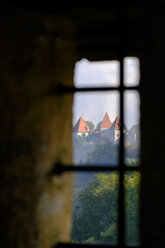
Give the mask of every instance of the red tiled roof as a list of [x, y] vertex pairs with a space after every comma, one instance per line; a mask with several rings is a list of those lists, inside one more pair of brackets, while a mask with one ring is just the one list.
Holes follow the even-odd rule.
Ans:
[[107, 113], [106, 113], [100, 126], [100, 128], [109, 128], [113, 125], [112, 124], [109, 117]]
[[120, 130], [120, 120], [118, 116], [117, 116], [111, 127], [111, 129], [118, 130]]
[[85, 133], [90, 132], [90, 130], [88, 126], [85, 121], [84, 121], [82, 117], [81, 116], [75, 125], [73, 129], [73, 133]]
[[[118, 130], [120, 130], [120, 120], [118, 116], [117, 116], [111, 127], [111, 129]], [[123, 131], [127, 132], [127, 129], [125, 124], [123, 124]]]

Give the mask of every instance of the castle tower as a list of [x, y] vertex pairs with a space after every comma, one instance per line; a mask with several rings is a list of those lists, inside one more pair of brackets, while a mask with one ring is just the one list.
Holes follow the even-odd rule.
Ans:
[[112, 126], [112, 124], [108, 115], [107, 112], [106, 113], [100, 126], [100, 131], [102, 131], [108, 129]]
[[85, 134], [87, 136], [90, 132], [90, 130], [88, 126], [85, 121], [84, 121], [82, 117], [81, 116], [73, 128], [73, 133], [81, 136], [83, 135], [81, 134]]

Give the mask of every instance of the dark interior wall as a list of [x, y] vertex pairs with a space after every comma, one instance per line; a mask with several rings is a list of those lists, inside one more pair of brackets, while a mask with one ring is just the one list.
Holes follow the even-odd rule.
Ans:
[[164, 160], [165, 138], [165, 99], [164, 95], [165, 91], [165, 34], [165, 6], [163, 1], [153, 1], [151, 5], [144, 5], [143, 11], [141, 13], [141, 34], [143, 42], [143, 51], [141, 55], [141, 77], [142, 81], [141, 84], [142, 88], [141, 92], [142, 102], [141, 109], [142, 107], [142, 160], [143, 164], [142, 190], [142, 233], [143, 247], [163, 248], [165, 245], [165, 202], [164, 198], [165, 194], [165, 164]]
[[72, 176], [65, 174], [56, 177], [49, 175], [51, 170], [56, 162], [71, 163], [72, 157], [71, 131], [72, 125], [72, 95], [62, 96], [58, 95], [54, 96], [50, 94], [51, 90], [60, 84], [68, 86], [72, 86], [73, 82], [73, 75], [75, 59], [75, 43], [73, 40], [74, 29], [72, 23], [65, 18], [17, 8], [1, 9], [0, 16], [0, 28], [1, 32], [0, 47], [0, 111], [1, 115], [0, 128], [0, 156], [1, 160], [0, 171], [1, 178], [0, 183], [0, 212], [1, 216], [0, 227], [0, 246], [5, 248], [14, 247], [49, 247], [59, 241], [68, 241], [70, 233], [72, 180]]
[[[1, 212], [0, 231], [0, 243], [5, 247], [26, 247], [47, 247], [59, 241], [68, 241], [70, 229], [71, 207], [71, 191], [72, 179], [67, 175], [52, 178], [47, 176], [56, 161], [71, 162], [71, 130], [72, 96], [50, 96], [48, 92], [57, 85], [62, 83], [69, 86], [73, 84], [74, 61], [78, 58], [86, 57], [93, 60], [114, 59], [118, 57], [118, 34], [119, 28], [117, 20], [121, 7], [116, 5], [111, 8], [97, 7], [98, 8], [60, 9], [52, 15], [42, 14], [37, 11], [26, 11], [17, 7], [10, 10], [1, 10], [0, 21], [1, 32], [0, 49], [0, 95], [1, 99], [0, 106], [1, 114], [0, 131], [1, 153], [0, 208]], [[124, 26], [126, 35], [125, 54], [139, 57], [141, 65], [141, 115], [142, 153], [142, 178], [141, 225], [142, 247], [159, 248], [164, 248], [165, 240], [165, 216], [164, 211], [165, 207], [164, 152], [165, 142], [164, 93], [165, 19], [165, 7], [163, 1], [150, 1], [149, 3], [141, 1], [139, 5], [123, 8], [130, 24]], [[77, 43], [78, 57], [75, 57], [75, 39]], [[73, 25], [77, 30], [75, 36]]]

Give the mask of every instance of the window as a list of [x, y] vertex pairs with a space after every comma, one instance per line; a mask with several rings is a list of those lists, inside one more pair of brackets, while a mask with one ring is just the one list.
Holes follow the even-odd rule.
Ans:
[[[117, 228], [117, 235], [114, 242], [107, 242], [108, 246], [122, 247], [139, 246], [139, 238], [137, 238], [139, 230], [139, 204], [139, 194], [140, 172], [139, 160], [138, 162], [131, 158], [125, 158], [125, 154], [130, 154], [129, 142], [132, 136], [135, 137], [138, 133], [140, 141], [139, 125], [131, 130], [133, 135], [127, 140], [128, 136], [125, 132], [125, 121], [129, 121], [129, 117], [127, 109], [132, 104], [131, 99], [135, 97], [135, 106], [137, 107], [132, 110], [135, 114], [134, 118], [139, 120], [139, 92], [138, 79], [132, 81], [129, 86], [125, 83], [124, 70], [126, 63], [130, 58], [121, 59], [119, 64], [120, 68], [120, 84], [113, 86], [103, 86], [95, 87], [92, 85], [89, 87], [79, 87], [65, 90], [70, 91], [76, 94], [87, 94], [91, 95], [95, 92], [99, 102], [99, 94], [109, 94], [111, 97], [116, 94], [115, 102], [116, 101], [115, 108], [118, 104], [120, 116], [120, 123], [117, 116], [114, 122], [116, 127], [116, 137], [114, 134], [114, 143], [118, 143], [118, 154], [116, 162], [110, 161], [104, 164], [99, 163], [91, 164], [84, 164], [80, 162], [77, 163], [73, 166], [69, 166], [58, 168], [61, 170], [75, 172], [84, 175], [87, 173], [89, 177], [93, 178], [93, 172], [98, 173], [97, 181], [100, 175], [98, 172], [103, 172], [105, 176], [114, 174], [116, 178], [118, 194], [116, 196], [114, 205], [117, 210], [117, 214], [114, 222], [118, 224], [113, 228]], [[136, 184], [133, 190], [133, 195], [135, 192], [138, 199], [133, 206], [133, 210], [131, 205], [129, 210], [126, 205], [129, 200], [130, 194], [127, 185], [134, 180], [136, 180]], [[78, 122], [81, 126], [81, 130], [77, 130], [77, 134], [83, 139], [87, 138], [90, 134], [86, 132], [87, 128], [86, 123], [81, 116]], [[111, 126], [110, 131], [114, 124], [109, 122], [107, 112], [104, 117], [105, 123], [107, 127], [104, 126], [102, 134], [104, 138], [109, 138], [107, 130], [108, 130], [108, 124]], [[136, 233], [135, 235], [136, 243], [131, 243], [129, 235], [133, 235], [127, 231], [132, 228]], [[106, 242], [101, 243], [99, 242], [93, 243], [93, 236], [87, 242], [97, 245], [102, 245]], [[136, 218], [134, 226], [130, 226], [131, 224], [128, 219]], [[135, 215], [130, 217], [129, 211], [134, 211]], [[100, 129], [101, 131], [101, 124], [99, 129], [94, 130], [96, 136]], [[136, 151], [139, 159], [139, 145]], [[104, 219], [98, 223], [104, 226]], [[82, 245], [76, 242], [69, 245]], [[76, 133], [77, 123], [74, 128]], [[101, 235], [106, 237], [106, 232]], [[78, 212], [79, 206], [75, 206]], [[134, 61], [138, 61], [136, 57]], [[101, 211], [105, 211], [103, 207]], [[127, 146], [124, 145], [127, 141]], [[108, 176], [103, 180], [108, 179]], [[130, 165], [130, 161], [131, 159], [131, 167]], [[84, 133], [83, 130], [83, 125], [84, 127]], [[77, 223], [78, 228], [79, 223]]]
[[[84, 78], [88, 81], [91, 87], [94, 87], [94, 83], [100, 87], [103, 84], [112, 85], [111, 79], [116, 78], [113, 82], [113, 89], [105, 88], [97, 88], [99, 92], [76, 93], [75, 98], [75, 105], [74, 110], [76, 118], [78, 121], [75, 125], [80, 124], [77, 114], [85, 116], [89, 120], [85, 123], [95, 120], [100, 121], [96, 117], [101, 116], [99, 106], [101, 105], [105, 114], [100, 126], [100, 129], [96, 128], [86, 139], [86, 143], [81, 146], [73, 140], [73, 145], [74, 155], [73, 153], [74, 164], [78, 166], [95, 166], [95, 173], [90, 172], [76, 173], [74, 191], [74, 207], [72, 236], [72, 240], [79, 243], [83, 242], [92, 244], [107, 243], [110, 245], [118, 245], [117, 239], [118, 233], [116, 229], [116, 223], [118, 222], [119, 214], [117, 210], [121, 191], [118, 195], [113, 196], [113, 205], [115, 205], [117, 214], [112, 224], [112, 227], [103, 232], [104, 228], [100, 226], [101, 237], [98, 238], [97, 234], [98, 230], [91, 230], [97, 225], [109, 226], [107, 222], [100, 219], [108, 219], [108, 211], [111, 212], [110, 207], [106, 209], [106, 201], [103, 197], [103, 190], [100, 199], [103, 203], [99, 203], [99, 195], [96, 201], [92, 195], [93, 191], [92, 184], [97, 192], [97, 185], [103, 180], [112, 180], [112, 175], [116, 176], [116, 191], [118, 191], [119, 178], [121, 177], [121, 169], [119, 164], [121, 160], [120, 153], [121, 142], [120, 138], [121, 132], [123, 137], [123, 162], [129, 169], [124, 166], [123, 174], [125, 191], [124, 199], [125, 209], [124, 217], [126, 221], [124, 229], [125, 233], [125, 243], [128, 245], [135, 245], [139, 244], [139, 192], [140, 174], [136, 171], [132, 173], [132, 166], [136, 169], [139, 165], [139, 161], [140, 129], [139, 125], [140, 121], [139, 116], [139, 93], [133, 88], [129, 89], [125, 84], [130, 84], [130, 86], [137, 86], [139, 82], [139, 62], [137, 58], [124, 58], [124, 64], [126, 68], [124, 74], [125, 78], [124, 90], [122, 92], [116, 79], [119, 72], [119, 65], [118, 61], [94, 62], [89, 62], [85, 59], [77, 63], [76, 72], [79, 71], [80, 78], [77, 76], [76, 86], [84, 87]], [[119, 105], [119, 97], [123, 93], [123, 110], [125, 114], [123, 118], [123, 126], [119, 117], [115, 116], [114, 120], [109, 116], [108, 111], [112, 114], [115, 109], [115, 114], [120, 116]], [[107, 76], [106, 70], [106, 66], [110, 68], [108, 72], [112, 72], [112, 65], [116, 67], [116, 76], [111, 75]], [[83, 108], [82, 102], [87, 102], [91, 109]], [[102, 148], [103, 144], [108, 150], [109, 155], [107, 160], [105, 149]], [[136, 132], [139, 136], [139, 143], [134, 139]], [[130, 190], [134, 190], [135, 197], [130, 197]], [[116, 156], [114, 162], [114, 156], [111, 150], [117, 147], [115, 151]], [[103, 72], [102, 83], [97, 82], [101, 82], [99, 74], [102, 71]], [[114, 232], [112, 239], [108, 232]], [[97, 139], [95, 134], [98, 130], [99, 138]], [[105, 107], [107, 102], [106, 98], [111, 99]], [[112, 143], [110, 148], [107, 140]], [[109, 197], [113, 194], [109, 190]], [[108, 174], [108, 166], [111, 173]], [[134, 187], [130, 186], [133, 181]], [[95, 202], [92, 203], [89, 197]], [[114, 96], [115, 101], [111, 101]], [[104, 69], [100, 68], [104, 65]], [[95, 72], [97, 76], [95, 80]], [[105, 98], [105, 106], [103, 103]], [[95, 148], [91, 151], [91, 147]], [[101, 214], [104, 210], [105, 214]], [[105, 93], [103, 89], [107, 90]], [[103, 208], [100, 207], [104, 204]], [[96, 220], [91, 224], [94, 219]], [[90, 215], [88, 211], [92, 213]], [[126, 131], [128, 126], [128, 131]]]
[[[90, 165], [85, 165], [82, 163], [77, 163], [73, 166], [60, 166], [58, 171], [67, 171], [83, 173], [103, 172], [108, 173], [116, 172], [118, 175], [118, 190], [119, 188], [117, 199], [117, 241], [113, 244], [108, 244], [108, 247], [130, 247], [136, 245], [138, 248], [139, 243], [134, 244], [126, 242], [127, 235], [127, 225], [126, 220], [128, 217], [125, 206], [125, 199], [128, 198], [128, 193], [125, 188], [126, 180], [128, 177], [133, 178], [135, 173], [140, 174], [140, 162], [137, 164], [136, 162], [132, 161], [133, 166], [130, 166], [129, 161], [125, 159], [125, 153], [129, 154], [130, 150], [129, 141], [125, 139], [124, 126], [125, 118], [127, 118], [126, 109], [129, 104], [125, 104], [126, 92], [139, 92], [139, 74], [137, 73], [133, 78], [128, 76], [128, 78], [125, 77], [128, 65], [134, 67], [129, 57], [125, 57], [127, 53], [125, 47], [123, 35], [125, 22], [122, 22], [122, 16], [120, 16], [121, 12], [119, 12], [111, 24], [113, 36], [114, 40], [109, 40], [105, 47], [101, 41], [98, 47], [95, 42], [95, 35], [98, 31], [95, 25], [95, 30], [91, 28], [94, 31], [93, 34], [91, 43], [87, 44], [89, 38], [86, 39], [90, 33], [90, 29], [86, 30], [88, 25], [87, 24], [84, 31], [88, 31], [87, 33], [82, 31], [82, 25], [79, 31], [85, 36], [80, 36], [80, 38], [85, 38], [80, 41], [80, 48], [82, 44], [84, 50], [80, 50], [80, 57], [83, 58], [82, 54], [87, 53], [87, 58], [93, 58], [102, 57], [102, 51], [106, 58], [105, 50], [109, 51], [114, 49], [113, 57], [117, 58], [116, 64], [119, 68], [117, 79], [118, 84], [109, 84], [109, 82], [105, 82], [99, 86], [93, 85], [90, 81], [86, 82], [85, 86], [79, 85], [79, 87], [67, 88], [63, 88], [61, 93], [70, 93], [75, 95], [82, 94], [108, 94], [112, 96], [115, 92], [118, 105], [120, 117], [120, 126], [116, 116], [116, 123], [117, 129], [113, 136], [113, 140], [119, 148], [118, 151], [118, 159], [103, 166], [99, 163]], [[95, 133], [97, 137], [99, 130], [102, 130], [102, 138], [108, 138], [107, 131], [107, 127], [102, 127], [98, 122], [98, 128]], [[105, 34], [107, 35], [110, 29], [106, 27], [106, 34], [105, 32], [104, 19], [100, 27], [98, 35]], [[78, 132], [78, 135], [83, 139], [90, 134], [88, 133]], [[81, 246], [81, 244], [69, 243], [71, 244], [60, 244], [63, 246]], [[133, 63], [139, 66], [139, 61], [136, 57]], [[85, 121], [82, 117], [78, 120], [82, 122]], [[97, 18], [99, 25], [100, 23], [101, 17]], [[86, 103], [82, 102], [84, 107], [88, 107]], [[127, 141], [127, 150], [124, 145]], [[117, 139], [118, 132], [120, 132], [119, 138]], [[97, 46], [92, 47], [93, 43]], [[96, 56], [93, 54], [96, 50]], [[98, 247], [100, 244], [94, 244]], [[124, 20], [129, 22], [131, 18], [128, 20]], [[98, 53], [96, 49], [100, 49]], [[99, 47], [104, 48], [104, 51]], [[91, 15], [88, 22], [90, 22]], [[138, 186], [136, 190], [138, 192]], [[108, 59], [108, 52], [107, 57]]]

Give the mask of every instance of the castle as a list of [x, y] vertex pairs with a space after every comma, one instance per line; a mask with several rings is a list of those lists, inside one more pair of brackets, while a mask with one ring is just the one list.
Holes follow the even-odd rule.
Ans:
[[[73, 135], [77, 135], [82, 136], [82, 135], [89, 136], [94, 139], [102, 138], [103, 137], [107, 137], [112, 143], [116, 143], [119, 141], [120, 135], [120, 126], [121, 126], [119, 117], [117, 116], [113, 123], [111, 121], [107, 113], [106, 113], [101, 123], [99, 128], [92, 131], [89, 128], [87, 124], [83, 119], [81, 116], [73, 128]], [[128, 134], [127, 131], [127, 129], [125, 125], [123, 125], [123, 132], [126, 136]]]

